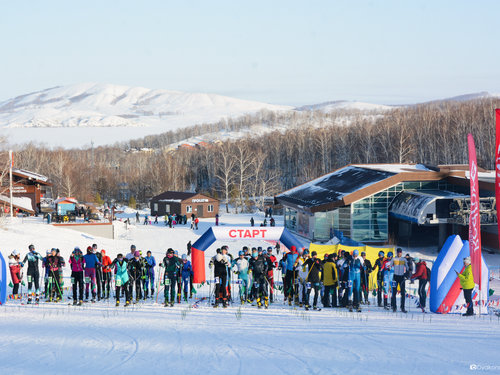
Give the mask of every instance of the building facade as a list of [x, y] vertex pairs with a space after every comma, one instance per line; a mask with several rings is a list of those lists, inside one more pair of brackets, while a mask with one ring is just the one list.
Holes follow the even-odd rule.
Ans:
[[209, 196], [197, 193], [167, 191], [154, 197], [150, 201], [151, 216], [162, 216], [167, 214], [180, 215], [185, 215], [189, 217], [193, 214], [198, 217], [203, 218], [209, 218], [214, 217], [219, 211], [219, 201], [216, 199]]
[[[450, 234], [460, 234], [467, 239], [468, 221], [469, 184], [467, 166], [451, 166], [427, 167], [420, 165], [379, 164], [350, 165], [289, 190], [275, 197], [275, 202], [283, 205], [285, 226], [295, 233], [314, 241], [327, 241], [335, 236], [343, 235], [359, 242], [376, 244], [429, 245], [436, 244], [440, 246]], [[482, 224], [483, 237], [491, 236], [491, 246], [498, 249], [498, 234], [496, 230], [496, 215], [491, 215], [495, 211], [494, 186], [491, 172], [480, 171], [480, 190], [483, 218], [490, 214], [490, 218], [485, 220]]]

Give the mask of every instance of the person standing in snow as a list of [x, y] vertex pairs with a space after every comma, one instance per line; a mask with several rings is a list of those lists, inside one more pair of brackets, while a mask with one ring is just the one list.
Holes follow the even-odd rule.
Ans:
[[295, 262], [294, 267], [297, 277], [296, 285], [297, 285], [296, 295], [296, 299], [300, 307], [307, 306], [307, 286], [308, 266], [306, 262], [309, 256], [309, 249], [304, 249], [301, 256], [299, 256]]
[[85, 270], [85, 280], [86, 284], [85, 291], [85, 297], [88, 302], [89, 296], [89, 287], [91, 290], [92, 299], [91, 302], [95, 302], [96, 300], [97, 287], [96, 282], [96, 268], [98, 264], [100, 264], [96, 254], [93, 253], [93, 248], [89, 246], [87, 249], [87, 253], [84, 257], [85, 265], [86, 265]]
[[[327, 308], [332, 307], [337, 307], [337, 295], [338, 275], [336, 266], [335, 261], [335, 254], [330, 254], [327, 259], [323, 266], [323, 281], [325, 288], [324, 293], [323, 306]], [[330, 299], [330, 294], [332, 296]]]
[[219, 214], [216, 214], [215, 217], [215, 225], [218, 226], [219, 224]]
[[9, 268], [13, 285], [12, 295], [16, 298], [18, 297], [19, 286], [22, 281], [22, 277], [21, 270], [22, 264], [20, 261], [20, 255], [18, 251], [14, 250], [8, 257]]
[[394, 272], [394, 286], [392, 294], [391, 305], [394, 312], [396, 312], [396, 297], [398, 286], [399, 285], [401, 295], [400, 304], [401, 312], [406, 313], [405, 306], [406, 293], [405, 286], [405, 279], [408, 270], [408, 266], [406, 258], [402, 257], [402, 249], [398, 247], [397, 251], [397, 255], [391, 262]]
[[474, 284], [472, 268], [471, 263], [471, 257], [467, 257], [463, 259], [464, 266], [464, 270], [460, 273], [455, 270], [456, 273], [460, 281], [460, 284], [463, 291], [464, 297], [466, 303], [467, 309], [466, 313], [462, 314], [462, 316], [473, 316], [474, 314], [472, 298], [472, 292], [474, 288], [475, 284]]
[[156, 266], [156, 262], [154, 257], [152, 256], [152, 252], [148, 251], [145, 259], [146, 263], [146, 271], [145, 292], [145, 298], [147, 298], [149, 294], [149, 284], [151, 287], [151, 297], [155, 296], [154, 295], [154, 284], [155, 276], [154, 267]]
[[110, 295], [111, 281], [111, 266], [112, 262], [110, 257], [106, 255], [105, 249], [101, 250], [102, 262], [101, 260], [102, 265], [103, 279], [102, 284], [102, 288], [103, 298], [108, 299], [109, 299]]
[[288, 299], [290, 307], [293, 301], [296, 278], [297, 277], [294, 265], [299, 255], [295, 246], [291, 246], [290, 252], [285, 254], [282, 260], [286, 266], [286, 272], [284, 282], [284, 288], [285, 300]]
[[306, 280], [306, 308], [310, 308], [309, 302], [310, 298], [311, 290], [314, 290], [313, 310], [317, 310], [317, 305], [318, 297], [320, 293], [321, 285], [320, 280], [321, 282], [320, 274], [323, 270], [323, 266], [321, 260], [317, 256], [317, 252], [312, 250], [311, 254], [311, 258], [307, 259], [304, 264], [304, 268], [308, 269]]
[[222, 304], [225, 309], [228, 305], [227, 301], [228, 295], [228, 271], [231, 265], [230, 259], [227, 255], [227, 247], [222, 247], [219, 254], [218, 252], [215, 257], [214, 256], [209, 264], [210, 269], [213, 265], [214, 269], [215, 284], [215, 303], [214, 307], [218, 307], [219, 303], [223, 303]]
[[250, 220], [251, 227], [254, 227], [254, 220], [252, 216]]
[[370, 278], [370, 274], [372, 270], [372, 266], [370, 261], [366, 256], [366, 252], [362, 250], [361, 255], [362, 266], [361, 271], [361, 285], [362, 291], [364, 298], [364, 303], [368, 305], [370, 304], [368, 298], [369, 294]]
[[169, 306], [173, 307], [175, 299], [175, 286], [177, 282], [177, 276], [180, 265], [178, 258], [174, 256], [174, 249], [169, 248], [160, 266], [160, 267], [164, 267], [165, 271], [164, 276], [164, 290], [165, 306]]
[[189, 256], [191, 255], [191, 251], [192, 247], [191, 241], [190, 240], [187, 244], [187, 255]]
[[256, 298], [258, 307], [261, 308], [263, 304], [262, 305], [262, 300], [264, 300], [264, 305], [267, 309], [269, 303], [266, 288], [267, 262], [263, 256], [258, 254], [258, 252], [253, 252], [252, 255], [253, 260], [250, 264], [250, 268], [249, 272], [251, 272], [253, 276], [254, 280], [253, 285], [254, 291], [254, 295]]
[[188, 291], [190, 287], [190, 281], [193, 274], [192, 266], [190, 261], [188, 261], [187, 256], [188, 255], [184, 254], [182, 256], [181, 272], [182, 282], [183, 296], [185, 301], [187, 301], [188, 297]]
[[96, 256], [98, 260], [98, 262], [96, 265], [96, 277], [97, 297], [98, 302], [101, 298], [102, 294], [103, 294], [101, 289], [102, 285], [102, 281], [103, 277], [102, 272], [102, 265], [101, 267], [102, 261], [102, 255], [98, 252], [98, 248], [97, 244], [93, 244], [92, 247], [92, 251]]
[[384, 292], [383, 300], [384, 309], [389, 310], [388, 303], [388, 296], [390, 292], [395, 293], [393, 282], [394, 276], [394, 272], [392, 262], [393, 253], [390, 250], [387, 254], [387, 258], [384, 261], [382, 265], [383, 286]]
[[[36, 251], [34, 245], [29, 245], [29, 252], [25, 257], [22, 263], [24, 264], [28, 264], [27, 276], [28, 284], [28, 299], [27, 303], [30, 304], [32, 300], [32, 287], [34, 283], [35, 288], [36, 302], [39, 303], [39, 281], [40, 277], [38, 264], [39, 260], [43, 259], [41, 255]], [[47, 270], [49, 269], [47, 266]]]
[[429, 275], [428, 276], [426, 262], [422, 260], [415, 256], [414, 261], [416, 264], [416, 271], [411, 277], [412, 280], [419, 280], [418, 292], [419, 298], [419, 306], [424, 313], [426, 304], [426, 286]]
[[383, 266], [385, 259], [385, 255], [384, 251], [379, 251], [378, 255], [378, 259], [375, 262], [372, 268], [372, 272], [373, 271], [378, 267], [377, 276], [377, 301], [378, 307], [382, 307], [383, 282]]
[[267, 258], [269, 259], [268, 264], [268, 271], [267, 278], [269, 285], [270, 292], [269, 294], [271, 304], [274, 300], [274, 269], [278, 267], [277, 258], [273, 255], [272, 251], [273, 251], [272, 247], [268, 247], [267, 250]]
[[56, 302], [61, 301], [62, 297], [60, 274], [64, 265], [64, 261], [61, 257], [57, 255], [57, 249], [53, 248], [51, 251], [51, 255], [47, 258], [47, 264], [49, 271], [49, 302], [55, 301]]
[[119, 306], [121, 293], [125, 294], [125, 306], [128, 306], [130, 304], [131, 298], [128, 285], [129, 279], [128, 269], [127, 265], [128, 261], [124, 258], [121, 252], [113, 261], [111, 268], [115, 268], [115, 284], [116, 288], [115, 292], [116, 298], [116, 306]]
[[349, 265], [349, 281], [351, 285], [351, 289], [352, 299], [349, 300], [353, 304], [349, 306], [350, 312], [355, 308], [359, 312], [361, 311], [360, 306], [360, 298], [361, 278], [361, 274], [363, 266], [361, 259], [359, 257], [359, 252], [356, 248], [353, 252], [353, 255]]
[[[73, 284], [72, 286], [73, 292], [73, 305], [82, 305], [83, 299], [83, 295], [84, 287], [83, 289], [85, 262], [82, 252], [79, 247], [75, 247], [69, 260], [70, 266], [72, 271], [71, 276]], [[79, 293], [79, 299], [78, 297], [77, 290]]]
[[245, 253], [242, 249], [238, 254], [239, 257], [232, 262], [232, 267], [236, 266], [238, 269], [234, 272], [238, 275], [238, 279], [240, 283], [239, 293], [240, 299], [241, 304], [243, 304], [247, 301], [248, 297], [247, 298], [248, 292], [248, 276], [249, 264], [248, 260], [244, 257]]
[[133, 291], [135, 285], [135, 302], [137, 303], [142, 297], [142, 288], [141, 284], [142, 270], [142, 262], [140, 258], [140, 253], [137, 249], [134, 254], [134, 258], [128, 261], [127, 267], [129, 274], [129, 284], [130, 282], [129, 290], [130, 300], [133, 301]]

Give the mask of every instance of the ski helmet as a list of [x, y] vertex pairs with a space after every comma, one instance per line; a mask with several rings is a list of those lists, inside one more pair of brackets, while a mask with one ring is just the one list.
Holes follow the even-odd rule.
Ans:
[[353, 256], [358, 256], [359, 254], [359, 252], [356, 248], [353, 252]]
[[267, 255], [267, 251], [265, 250], [263, 250], [262, 253], [263, 255]]
[[262, 247], [259, 246], [257, 249], [258, 252], [262, 252], [263, 251]]
[[135, 245], [131, 245], [130, 249], [135, 251], [136, 250], [136, 246]]
[[140, 252], [136, 250], [134, 253], [134, 257], [140, 257]]
[[30, 246], [29, 244], [29, 249], [30, 251], [34, 251], [35, 249], [34, 245], [32, 243]]
[[182, 255], [182, 260], [187, 260], [187, 255], [185, 254]]
[[393, 257], [393, 252], [391, 251], [389, 251], [387, 255], [389, 257]]
[[316, 251], [312, 251], [311, 254], [311, 256], [314, 256], [312, 257], [317, 256], [317, 252]]
[[258, 253], [259, 252], [256, 251], [252, 252], [252, 256], [253, 258], [257, 258], [258, 257]]
[[270, 245], [267, 249], [267, 251], [272, 251], [272, 247]]
[[239, 251], [238, 255], [240, 256], [244, 255], [244, 251], [242, 250], [240, 251]]
[[401, 248], [397, 248], [396, 252], [398, 253], [396, 254], [402, 254], [402, 252], [403, 252]]
[[364, 251], [362, 251], [361, 254], [361, 256], [366, 256], [366, 252]]
[[384, 256], [385, 255], [384, 251], [379, 251], [378, 256]]
[[17, 250], [13, 250], [12, 255], [16, 256], [20, 254], [19, 253]]
[[309, 250], [308, 249], [304, 249], [303, 251], [303, 255], [305, 255], [309, 254]]
[[170, 247], [167, 251], [167, 254], [174, 254], [174, 250], [171, 248]]
[[416, 257], [414, 257], [414, 261], [415, 263], [419, 263], [420, 262], [420, 258]]

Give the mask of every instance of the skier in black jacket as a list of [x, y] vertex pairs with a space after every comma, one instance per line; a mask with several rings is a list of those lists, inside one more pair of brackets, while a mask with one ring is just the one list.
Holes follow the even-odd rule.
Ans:
[[227, 247], [222, 247], [219, 254], [218, 252], [215, 257], [213, 257], [208, 267], [214, 267], [215, 284], [215, 303], [214, 307], [218, 307], [218, 303], [222, 302], [224, 308], [227, 307], [228, 287], [228, 271], [231, 264], [229, 256], [227, 254]]
[[306, 305], [306, 309], [310, 308], [309, 301], [311, 290], [314, 290], [313, 309], [317, 310], [317, 302], [321, 285], [320, 273], [323, 269], [323, 265], [321, 260], [317, 256], [317, 252], [312, 250], [311, 254], [311, 258], [307, 259], [304, 263], [304, 267], [308, 268], [308, 274], [306, 280], [307, 286]]
[[370, 274], [372, 270], [372, 266], [370, 260], [366, 258], [366, 252], [362, 251], [361, 253], [361, 257], [365, 266], [361, 268], [361, 287], [364, 298], [364, 302], [367, 306], [368, 305], [370, 304], [368, 299], [369, 291], [369, 286]]
[[379, 251], [378, 255], [379, 257], [375, 262], [375, 263], [372, 268], [372, 272], [373, 271], [378, 267], [377, 276], [377, 301], [378, 307], [382, 307], [383, 284], [383, 272], [382, 274], [383, 268], [384, 258], [385, 254], [384, 251]]
[[135, 302], [137, 303], [142, 297], [141, 279], [142, 273], [142, 262], [140, 258], [140, 252], [136, 250], [134, 254], [134, 258], [128, 261], [127, 267], [130, 278], [129, 283], [130, 283], [129, 290], [130, 299], [133, 300], [133, 295], [134, 283], [135, 285], [136, 293], [136, 297]]
[[258, 308], [262, 308], [262, 296], [264, 300], [264, 305], [266, 309], [269, 303], [267, 294], [267, 290], [266, 285], [267, 281], [266, 277], [267, 275], [268, 265], [266, 259], [261, 255], [259, 256], [258, 252], [253, 252], [252, 255], [253, 260], [254, 261], [250, 262], [249, 270], [253, 275], [253, 282], [254, 296], [256, 296]]

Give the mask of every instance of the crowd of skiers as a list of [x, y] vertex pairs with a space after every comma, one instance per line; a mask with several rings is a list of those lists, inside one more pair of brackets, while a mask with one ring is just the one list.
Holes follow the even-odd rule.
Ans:
[[[299, 252], [294, 246], [278, 261], [271, 247], [243, 248], [235, 259], [229, 252], [227, 246], [222, 246], [209, 263], [213, 283], [214, 307], [227, 307], [232, 298], [231, 284], [237, 284], [240, 304], [256, 302], [257, 306], [267, 308], [275, 299], [275, 290], [279, 289], [283, 291], [285, 302], [309, 309], [312, 295], [312, 309], [318, 309], [319, 300], [325, 308], [344, 307], [361, 312], [360, 304], [369, 304], [370, 274], [376, 272], [376, 286], [373, 292], [377, 297], [377, 305], [397, 312], [396, 295], [400, 293], [400, 311], [405, 313], [406, 280], [418, 280], [418, 305], [424, 312], [426, 305], [426, 286], [430, 279], [430, 271], [425, 261], [402, 254], [402, 249], [398, 248], [395, 257], [392, 251], [378, 253], [378, 258], [372, 266], [365, 253], [355, 250], [350, 253], [343, 250], [339, 253], [327, 254], [321, 260], [315, 251], [304, 249]], [[104, 250], [98, 251], [97, 244], [88, 247], [85, 254], [76, 246], [68, 260], [71, 270], [72, 296], [73, 304], [80, 305], [91, 298], [91, 302], [109, 298], [114, 279], [116, 305], [120, 305], [120, 298], [124, 297], [126, 306], [139, 300], [153, 297], [155, 293], [155, 259], [149, 250], [144, 257], [134, 244], [125, 256], [120, 253], [113, 261]], [[58, 249], [48, 250], [44, 258], [30, 244], [29, 251], [22, 261], [20, 255], [16, 250], [8, 257], [14, 296], [19, 294], [19, 286], [23, 281], [23, 270], [27, 267], [28, 295], [27, 304], [32, 303], [32, 296], [39, 303], [41, 289], [40, 280], [44, 281], [44, 295], [47, 301], [59, 302], [63, 296], [63, 269], [66, 264]], [[193, 269], [185, 253], [180, 258], [177, 251], [169, 248], [160, 264], [160, 278], [157, 282], [156, 289], [161, 284], [164, 288], [164, 306], [170, 306], [193, 297]], [[472, 315], [470, 259], [466, 258], [464, 262], [465, 269], [459, 276], [469, 308], [466, 315]], [[281, 285], [275, 285], [275, 271], [283, 278]], [[40, 278], [39, 263], [44, 277]], [[235, 283], [231, 281], [232, 275], [236, 276]], [[279, 255], [279, 243], [275, 248]]]

